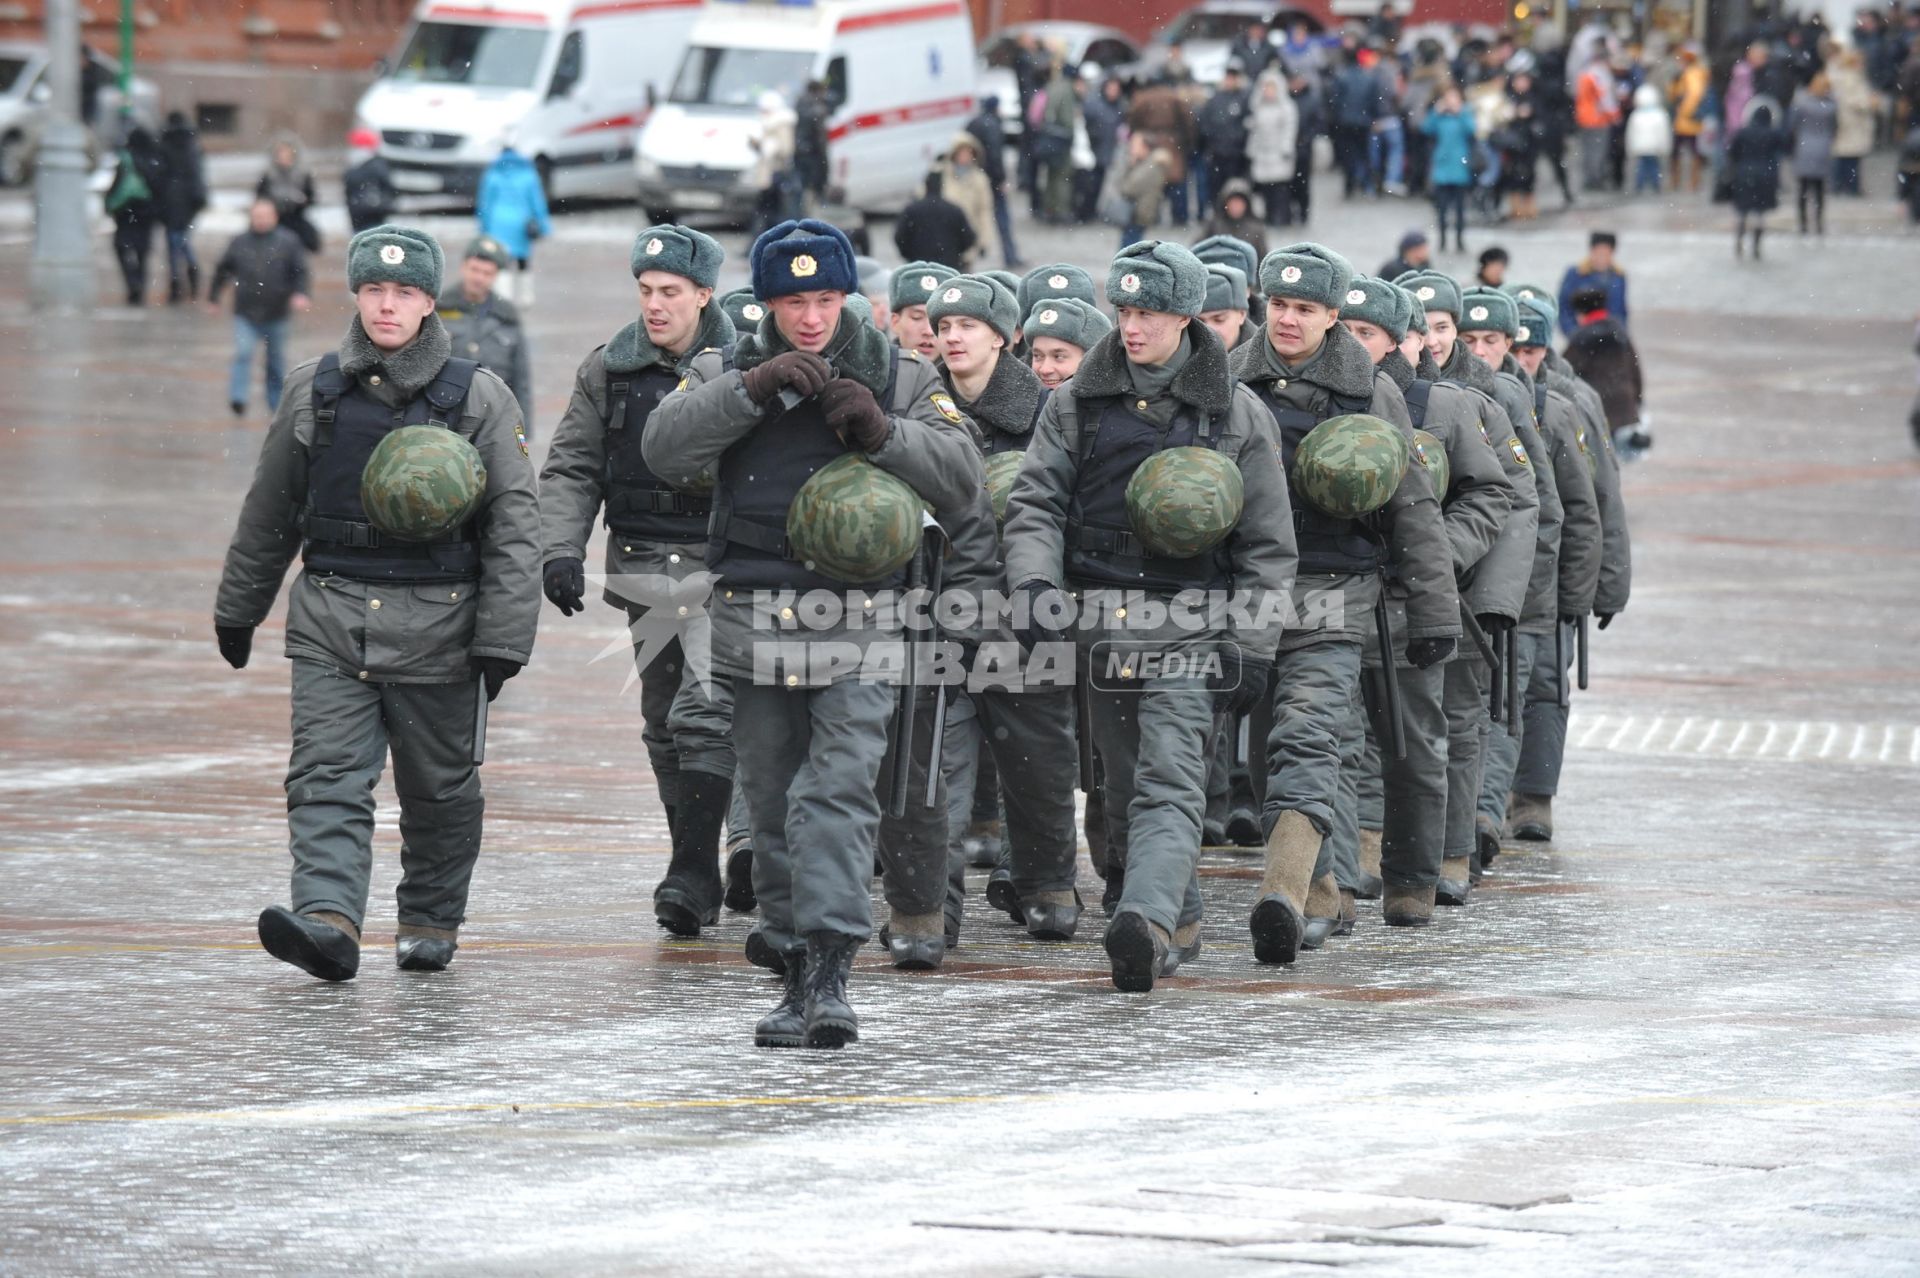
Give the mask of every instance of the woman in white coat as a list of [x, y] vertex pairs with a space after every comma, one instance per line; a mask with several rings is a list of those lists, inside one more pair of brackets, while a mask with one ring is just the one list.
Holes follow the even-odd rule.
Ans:
[[1248, 174], [1264, 206], [1268, 225], [1284, 225], [1289, 205], [1285, 188], [1295, 175], [1298, 116], [1292, 96], [1277, 70], [1270, 68], [1259, 77], [1246, 115]]

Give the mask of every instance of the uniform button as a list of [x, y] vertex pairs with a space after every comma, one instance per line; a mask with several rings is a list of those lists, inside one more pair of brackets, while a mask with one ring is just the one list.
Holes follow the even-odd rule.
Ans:
[[781, 620], [791, 620], [793, 617], [793, 612], [791, 608], [783, 608], [780, 613]]
[[631, 545], [623, 545], [621, 550], [625, 553], [632, 553], [632, 549]]
[[458, 591], [452, 591], [450, 594], [450, 600], [457, 601], [460, 596]]
[[734, 592], [730, 589], [725, 592], [724, 596], [728, 601], [732, 600], [734, 596]]
[[864, 608], [871, 610], [874, 606], [874, 601], [870, 598], [863, 600]]
[[785, 681], [788, 688], [797, 687], [799, 680], [797, 675], [788, 674]]
[[378, 385], [382, 384], [382, 379], [377, 373], [369, 377], [369, 381], [370, 385], [378, 386]]
[[1127, 614], [1125, 607], [1120, 607], [1115, 610], [1115, 614], [1116, 619], [1124, 619]]
[[671, 553], [669, 556], [669, 562], [675, 564], [681, 563], [681, 556], [677, 553]]
[[369, 606], [371, 609], [378, 610], [381, 606], [381, 601], [376, 598], [369, 600]]
[[1289, 384], [1286, 378], [1278, 378], [1275, 383], [1276, 387], [1283, 389]]
[[1137, 410], [1143, 412], [1148, 409], [1148, 403], [1144, 398], [1137, 401], [1136, 406]]
[[370, 676], [370, 672], [364, 670], [359, 672], [358, 677], [361, 680], [368, 680]]
[[677, 612], [679, 616], [684, 617], [688, 615], [688, 608], [685, 606], [679, 606]]
[[1133, 674], [1132, 668], [1130, 667], [1123, 667], [1120, 673], [1122, 678], [1131, 678]]

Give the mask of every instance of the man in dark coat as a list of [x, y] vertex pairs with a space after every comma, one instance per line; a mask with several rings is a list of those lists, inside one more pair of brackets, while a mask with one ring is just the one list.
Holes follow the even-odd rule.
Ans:
[[942, 174], [934, 170], [927, 175], [925, 193], [906, 207], [896, 220], [894, 234], [895, 247], [907, 261], [931, 261], [952, 267], [956, 271], [964, 270], [965, 256], [977, 241], [976, 233], [963, 210], [942, 196]]
[[992, 188], [994, 215], [1005, 264], [1008, 269], [1017, 269], [1021, 264], [1013, 239], [1010, 211], [1007, 199], [1007, 171], [1005, 162], [1006, 138], [999, 115], [1000, 99], [991, 93], [980, 100], [980, 111], [967, 123], [966, 130], [980, 143], [981, 165]]
[[183, 112], [169, 112], [159, 143], [165, 161], [163, 186], [155, 193], [160, 219], [166, 235], [169, 267], [169, 304], [193, 300], [198, 296], [200, 273], [191, 238], [192, 225], [207, 203], [208, 191], [203, 159], [196, 134]]
[[816, 201], [824, 198], [829, 174], [829, 118], [834, 108], [827, 84], [818, 80], [810, 82], [796, 105], [796, 122], [794, 164], [803, 191]]
[[1578, 290], [1570, 300], [1580, 324], [1568, 337], [1564, 356], [1577, 375], [1592, 385], [1601, 397], [1609, 428], [1616, 434], [1616, 447], [1624, 446], [1623, 431], [1630, 437], [1637, 433], [1641, 419], [1643, 390], [1642, 372], [1635, 347], [1623, 326], [1608, 314], [1606, 293], [1595, 287]]

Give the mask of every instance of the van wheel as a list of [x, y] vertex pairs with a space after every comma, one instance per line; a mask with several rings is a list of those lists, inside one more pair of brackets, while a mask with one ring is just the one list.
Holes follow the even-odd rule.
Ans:
[[32, 150], [26, 138], [21, 133], [15, 132], [0, 139], [0, 185], [9, 187], [24, 185], [30, 176], [32, 167]]

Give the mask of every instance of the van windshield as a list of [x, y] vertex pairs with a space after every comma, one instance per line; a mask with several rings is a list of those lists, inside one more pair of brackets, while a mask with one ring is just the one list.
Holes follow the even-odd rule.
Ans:
[[750, 109], [756, 107], [761, 94], [769, 90], [778, 93], [789, 105], [797, 101], [811, 72], [814, 56], [810, 51], [699, 47], [688, 50], [668, 100], [677, 103]]
[[0, 56], [0, 95], [5, 95], [14, 91], [19, 85], [22, 73], [27, 65], [24, 59]]
[[398, 81], [461, 84], [479, 87], [521, 89], [533, 87], [549, 34], [545, 28], [529, 29], [436, 22], [420, 22], [390, 77]]

